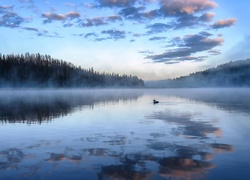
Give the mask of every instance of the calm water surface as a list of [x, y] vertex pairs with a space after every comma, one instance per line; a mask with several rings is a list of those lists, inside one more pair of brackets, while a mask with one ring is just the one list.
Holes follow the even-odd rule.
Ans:
[[[249, 179], [250, 159], [250, 89], [154, 89], [142, 90], [34, 90], [18, 91], [0, 90], [0, 179], [145, 179]], [[153, 99], [159, 100], [159, 104], [152, 104]]]

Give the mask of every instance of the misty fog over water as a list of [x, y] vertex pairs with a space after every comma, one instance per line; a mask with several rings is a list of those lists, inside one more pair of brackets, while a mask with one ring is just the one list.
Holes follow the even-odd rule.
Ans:
[[[0, 179], [160, 179], [247, 179], [250, 167], [249, 141], [250, 133], [250, 92], [248, 88], [230, 89], [225, 88], [217, 89], [115, 89], [40, 90], [0, 90]], [[153, 104], [153, 99], [159, 100], [158, 104]]]

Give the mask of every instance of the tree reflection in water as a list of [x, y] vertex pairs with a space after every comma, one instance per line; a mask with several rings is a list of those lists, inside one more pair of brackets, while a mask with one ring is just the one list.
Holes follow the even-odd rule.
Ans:
[[29, 123], [27, 124], [36, 123], [49, 122], [54, 119], [60, 117], [66, 116], [77, 108], [94, 108], [94, 106], [116, 103], [120, 101], [126, 102], [127, 101], [134, 101], [142, 95], [142, 91], [124, 91], [120, 90], [113, 94], [114, 90], [108, 90], [108, 89], [100, 91], [96, 90], [62, 90], [30, 90], [24, 91], [20, 90], [0, 91], [0, 121], [3, 123]]

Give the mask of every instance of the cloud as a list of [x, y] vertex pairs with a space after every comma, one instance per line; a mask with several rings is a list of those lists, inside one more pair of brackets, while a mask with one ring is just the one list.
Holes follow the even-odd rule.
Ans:
[[222, 53], [218, 50], [210, 50], [207, 52], [211, 55], [220, 55]]
[[166, 37], [153, 37], [148, 39], [151, 41], [155, 41], [162, 40], [166, 39]]
[[132, 33], [132, 36], [135, 37], [142, 37], [144, 35], [140, 33]]
[[109, 35], [109, 38], [112, 39], [116, 40], [120, 39], [124, 39], [126, 36], [125, 35], [125, 31], [115, 30], [105, 30], [100, 33]]
[[174, 24], [173, 25], [174, 29], [179, 29], [189, 27], [189, 28], [198, 26], [200, 25], [199, 22], [199, 18], [197, 16], [191, 15], [185, 15], [181, 16], [176, 19], [176, 23]]
[[111, 15], [113, 16], [101, 17], [89, 18], [81, 21], [79, 25], [81, 27], [89, 27], [96, 26], [107, 25], [111, 22], [121, 21], [123, 19], [118, 15]]
[[161, 23], [155, 23], [151, 25], [149, 25], [145, 28], [150, 29], [147, 33], [148, 34], [160, 33], [165, 32], [173, 27], [167, 24]]
[[143, 50], [145, 51], [138, 51], [138, 53], [145, 54], [153, 54], [153, 51], [147, 50]]
[[212, 21], [215, 15], [214, 13], [205, 13], [200, 16], [196, 16], [192, 14], [190, 14], [178, 16], [174, 23], [172, 23], [172, 25], [174, 28], [174, 29], [191, 28], [199, 27], [203, 26], [207, 26], [206, 23]]
[[132, 5], [137, 1], [135, 0], [98, 0], [99, 7], [127, 7]]
[[195, 13], [211, 9], [212, 9], [218, 6], [217, 5], [215, 2], [208, 0], [161, 0], [160, 3], [161, 4], [160, 11], [164, 16], [173, 16], [188, 15], [195, 14]]
[[206, 12], [208, 13], [205, 13], [201, 16], [200, 16], [199, 20], [201, 21], [208, 22], [212, 21], [216, 14], [211, 12]]
[[53, 37], [60, 38], [59, 34], [55, 32], [50, 33], [49, 31], [45, 30], [40, 30], [36, 28], [28, 27], [25, 27], [21, 28], [21, 29], [33, 32], [36, 32], [37, 37], [38, 36], [49, 37]]
[[95, 17], [97, 18], [87, 19], [86, 19], [82, 22], [80, 24], [81, 27], [88, 27], [95, 26], [106, 25], [108, 24], [103, 17]]
[[86, 38], [93, 37], [97, 37], [97, 34], [95, 33], [88, 33], [83, 36]]
[[96, 38], [95, 41], [97, 41], [98, 42], [99, 41], [103, 41], [108, 39], [106, 38]]
[[25, 30], [38, 32], [39, 30], [37, 28], [25, 27], [23, 28], [21, 28]]
[[156, 23], [152, 25], [147, 26], [148, 29], [152, 29], [147, 32], [148, 34], [155, 33], [160, 33], [165, 32], [168, 30], [176, 30], [186, 28], [194, 28], [204, 26], [206, 26], [206, 23], [212, 21], [212, 20], [215, 15], [214, 13], [205, 13], [200, 16], [198, 16], [191, 14], [180, 15], [174, 18], [176, 19], [172, 20], [173, 21], [166, 24], [167, 23]]
[[61, 21], [69, 19], [70, 20], [77, 18], [81, 17], [79, 16], [81, 15], [77, 12], [69, 12], [64, 15], [63, 14], [59, 14], [51, 12], [47, 13], [43, 13], [42, 16], [43, 17], [47, 19], [43, 21], [45, 22], [43, 23], [51, 23], [53, 21]]
[[80, 16], [81, 15], [77, 12], [70, 12], [66, 13], [65, 17], [71, 19], [79, 18]]
[[37, 32], [37, 36], [47, 37], [52, 38], [63, 38], [56, 32], [54, 32], [50, 33], [49, 31], [45, 30], [41, 30]]
[[191, 61], [189, 60], [195, 61], [199, 61], [204, 60], [205, 56], [199, 56], [197, 57], [191, 56], [192, 54], [205, 51], [208, 51], [214, 48], [214, 47], [221, 46], [224, 41], [224, 39], [220, 37], [214, 38], [208, 38], [213, 35], [212, 34], [205, 32], [200, 32], [199, 34], [189, 35], [187, 35], [182, 38], [178, 37], [179, 38], [173, 38], [171, 42], [172, 44], [173, 45], [178, 47], [174, 49], [169, 49], [167, 50], [163, 53], [155, 55], [151, 55], [146, 57], [147, 59], [151, 59], [155, 62], [174, 63], [172, 62], [176, 63], [184, 61]]
[[157, 15], [154, 10], [152, 11], [144, 12], [145, 8], [144, 6], [139, 6], [141, 7], [128, 7], [124, 8], [119, 11], [119, 16], [120, 14], [123, 18], [127, 19], [139, 21], [143, 20], [152, 19], [158, 16]]
[[17, 14], [13, 12], [9, 12], [5, 14], [0, 18], [0, 26], [4, 27], [8, 27], [13, 28], [19, 27], [19, 25], [25, 22], [26, 22], [26, 20]]
[[230, 18], [226, 19], [220, 20], [216, 22], [212, 25], [213, 30], [214, 29], [218, 29], [232, 26], [233, 25], [237, 22], [237, 19], [235, 18]]
[[217, 46], [221, 46], [224, 41], [224, 39], [222, 38], [215, 38], [213, 39], [207, 38], [212, 35], [206, 32], [200, 32], [199, 34], [193, 35], [188, 35], [183, 38], [183, 42], [182, 46], [191, 48], [193, 53], [197, 52], [206, 51], [204, 50], [209, 50]]
[[106, 16], [106, 20], [112, 22], [118, 21], [122, 21], [122, 20], [121, 16], [117, 15], [112, 15], [107, 17]]
[[155, 62], [167, 62], [172, 60], [173, 59], [171, 58], [176, 59], [180, 57], [183, 57], [188, 56], [192, 53], [191, 52], [189, 48], [177, 48], [179, 49], [174, 49], [168, 50], [165, 52], [161, 54], [149, 56], [146, 58], [151, 59]]
[[64, 20], [65, 20], [65, 16], [63, 14], [49, 13], [45, 13], [41, 15], [43, 16], [42, 17], [46, 18], [48, 19], [43, 21], [46, 23], [51, 22], [53, 20], [59, 21]]
[[140, 17], [139, 12], [141, 9], [142, 8], [130, 7], [126, 7], [128, 8], [124, 8], [119, 11], [119, 14], [124, 17], [130, 19], [128, 18], [135, 19]]

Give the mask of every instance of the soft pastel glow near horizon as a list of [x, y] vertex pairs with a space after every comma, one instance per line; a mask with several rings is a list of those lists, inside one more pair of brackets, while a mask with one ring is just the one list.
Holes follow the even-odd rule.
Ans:
[[249, 42], [250, 38], [250, 28], [248, 12], [250, 1], [244, 0], [235, 2], [224, 0], [112, 0], [77, 0], [67, 1], [45, 0], [0, 0], [0, 53], [5, 54], [35, 53], [48, 54], [57, 59], [61, 59], [86, 68], [92, 67], [96, 70], [102, 72], [110, 72], [135, 75], [145, 80], [157, 80], [177, 77], [218, 65], [233, 60], [250, 58]]

